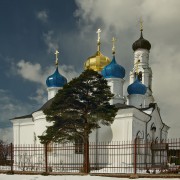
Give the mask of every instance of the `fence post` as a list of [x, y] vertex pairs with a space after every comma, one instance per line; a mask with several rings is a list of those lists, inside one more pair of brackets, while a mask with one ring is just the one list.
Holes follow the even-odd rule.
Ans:
[[134, 145], [134, 174], [136, 174], [137, 164], [137, 138], [135, 138]]
[[14, 162], [12, 161], [14, 161], [13, 156], [14, 152], [13, 151], [13, 144], [11, 142], [10, 146], [11, 158], [11, 172], [13, 172], [13, 166]]
[[48, 170], [48, 156], [47, 155], [48, 143], [45, 143], [45, 171], [47, 174]]

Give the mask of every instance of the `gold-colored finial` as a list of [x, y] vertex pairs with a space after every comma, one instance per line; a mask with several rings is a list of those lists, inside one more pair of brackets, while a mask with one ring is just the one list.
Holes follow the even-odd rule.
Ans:
[[142, 33], [143, 29], [143, 20], [141, 16], [139, 21], [140, 25], [140, 30]]
[[117, 39], [113, 37], [112, 40], [112, 54], [115, 54], [115, 43], [117, 40]]
[[57, 49], [55, 53], [56, 56], [55, 65], [58, 66], [58, 55], [59, 53]]
[[98, 48], [97, 46], [98, 53], [100, 50], [100, 33], [102, 32], [100, 28], [99, 28], [96, 33], [98, 34], [97, 42]]

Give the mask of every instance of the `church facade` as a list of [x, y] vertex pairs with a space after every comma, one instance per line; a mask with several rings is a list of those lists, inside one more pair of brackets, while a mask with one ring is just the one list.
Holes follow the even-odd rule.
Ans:
[[[146, 142], [149, 141], [162, 141], [167, 139], [169, 127], [162, 121], [159, 108], [153, 96], [152, 87], [152, 72], [149, 61], [149, 55], [151, 47], [150, 42], [143, 37], [143, 29], [141, 28], [139, 39], [133, 43], [132, 48], [134, 53], [133, 68], [129, 74], [129, 85], [127, 89], [128, 96], [124, 96], [127, 94], [123, 92], [123, 88], [125, 80], [125, 68], [116, 62], [115, 51], [115, 40], [113, 37], [113, 46], [112, 50], [113, 54], [112, 60], [102, 54], [100, 50], [100, 29], [98, 30], [97, 51], [94, 55], [88, 58], [84, 64], [85, 69], [92, 69], [102, 74], [107, 81], [114, 96], [111, 100], [109, 104], [115, 104], [119, 109], [112, 125], [110, 126], [102, 126], [90, 135], [90, 142], [100, 142], [123, 141], [133, 141], [136, 139], [140, 139]], [[59, 73], [58, 66], [58, 51], [56, 51], [56, 69], [54, 73], [47, 78], [46, 82], [48, 94], [48, 101], [39, 109], [31, 114], [11, 119], [13, 126], [14, 144], [40, 144], [38, 136], [42, 135], [45, 131], [47, 126], [52, 125], [46, 121], [46, 117], [43, 112], [43, 110], [49, 107], [59, 89], [63, 88], [63, 85], [67, 83], [67, 79]]]

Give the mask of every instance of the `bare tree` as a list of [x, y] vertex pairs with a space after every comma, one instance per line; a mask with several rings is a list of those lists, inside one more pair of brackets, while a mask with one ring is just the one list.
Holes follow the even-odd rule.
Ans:
[[10, 151], [11, 153], [10, 148], [9, 144], [8, 144], [2, 140], [0, 140], [0, 165], [8, 165], [9, 161], [8, 162], [8, 157], [10, 157]]

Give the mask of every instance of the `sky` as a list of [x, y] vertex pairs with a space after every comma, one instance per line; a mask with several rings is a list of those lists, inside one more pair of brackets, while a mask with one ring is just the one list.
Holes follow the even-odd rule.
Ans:
[[180, 137], [180, 125], [179, 118], [180, 100], [179, 96], [180, 84], [180, 73], [179, 69], [180, 65], [180, 43], [179, 39], [180, 27], [179, 21], [180, 13], [179, 9], [180, 5], [180, 0], [125, 0], [67, 0], [37, 0], [25, 0], [0, 0], [0, 76], [0, 134], [2, 138], [7, 139], [12, 135], [11, 130], [12, 125], [9, 119], [14, 117], [28, 114], [38, 109], [47, 101], [46, 78], [54, 72], [55, 68], [54, 64], [55, 58], [54, 52], [57, 48], [59, 52], [59, 65], [60, 73], [67, 77], [69, 82], [74, 77], [78, 76], [83, 70], [83, 64], [89, 56], [92, 56], [96, 51], [97, 29], [101, 27], [101, 49], [102, 53], [112, 59], [111, 51], [112, 47], [111, 40], [114, 35], [117, 39], [116, 48], [116, 61], [126, 69], [124, 92], [127, 94], [126, 90], [129, 83], [129, 72], [133, 67], [133, 55], [132, 44], [140, 37], [139, 24], [139, 20], [142, 16], [144, 23], [144, 38], [149, 40], [152, 47], [150, 53], [150, 63], [153, 73], [153, 77], [152, 88], [154, 97], [161, 110], [161, 115], [164, 122], [171, 127], [169, 134], [169, 138]]

